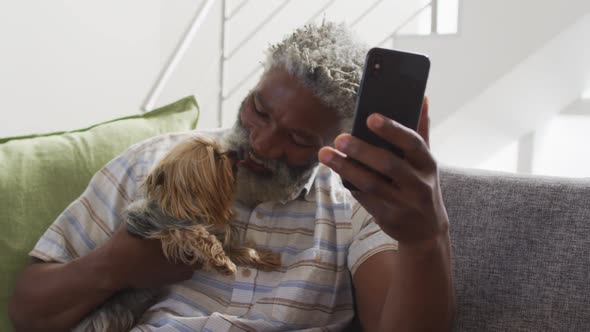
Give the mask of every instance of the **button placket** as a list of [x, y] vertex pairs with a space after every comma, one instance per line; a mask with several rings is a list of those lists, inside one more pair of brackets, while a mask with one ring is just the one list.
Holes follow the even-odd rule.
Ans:
[[[234, 287], [232, 291], [231, 302], [230, 306], [228, 307], [227, 314], [239, 316], [244, 315], [248, 312], [249, 308], [252, 304], [254, 298], [255, 282], [258, 271], [254, 268], [242, 266], [238, 266], [235, 276]], [[248, 226], [255, 218], [260, 219], [264, 219], [265, 215], [257, 209], [255, 213], [251, 213], [248, 223]], [[253, 242], [249, 234], [250, 232], [249, 226], [245, 231], [244, 236], [246, 243]]]
[[255, 281], [257, 270], [247, 267], [243, 267], [239, 266], [236, 272], [234, 286], [231, 299], [231, 305], [229, 306], [227, 314], [239, 316], [243, 315], [247, 313], [254, 297]]
[[249, 278], [251, 275], [251, 270], [248, 268], [244, 268], [242, 271], [242, 277], [247, 278]]
[[321, 253], [319, 251], [315, 251], [313, 257], [314, 255], [314, 261], [319, 264], [320, 262], [321, 264], [322, 260]]

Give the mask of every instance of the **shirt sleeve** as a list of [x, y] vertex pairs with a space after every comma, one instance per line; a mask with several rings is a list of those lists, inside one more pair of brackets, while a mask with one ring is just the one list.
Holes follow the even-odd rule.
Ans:
[[138, 163], [137, 156], [140, 145], [136, 144], [111, 161], [97, 172], [91, 180], [82, 195], [69, 205], [48, 228], [28, 255], [45, 261], [65, 263], [87, 254], [107, 241], [121, 222], [121, 212], [135, 197], [139, 179], [144, 177]]
[[348, 267], [353, 277], [360, 265], [373, 255], [386, 250], [398, 250], [398, 242], [386, 234], [385, 234], [375, 222], [373, 217], [356, 201], [353, 208], [352, 221], [352, 227], [353, 233], [352, 242], [349, 248], [348, 259]]

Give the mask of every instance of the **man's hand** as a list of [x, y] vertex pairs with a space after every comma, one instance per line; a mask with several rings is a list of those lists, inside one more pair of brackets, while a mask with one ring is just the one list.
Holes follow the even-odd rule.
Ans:
[[452, 282], [451, 253], [448, 218], [441, 194], [437, 165], [428, 148], [428, 104], [426, 98], [419, 128], [420, 135], [390, 119], [374, 114], [366, 120], [370, 129], [402, 150], [403, 158], [389, 151], [372, 146], [347, 134], [339, 135], [335, 141], [336, 148], [345, 154], [378, 171], [380, 175], [372, 173], [343, 157], [332, 148], [325, 147], [320, 150], [319, 159], [360, 190], [352, 194], [374, 218], [383, 231], [398, 241], [399, 251], [383, 251], [371, 256], [359, 266], [353, 278], [356, 291], [357, 312], [364, 328], [373, 331], [450, 331], [454, 309], [454, 294]]
[[153, 288], [163, 286], [190, 279], [194, 272], [199, 266], [194, 264], [194, 266], [171, 262], [166, 259], [163, 253], [160, 240], [151, 239], [143, 239], [128, 232], [124, 226], [118, 229], [110, 240], [100, 249], [102, 257], [108, 262], [111, 273], [111, 277], [108, 281], [107, 287], [114, 289], [121, 289], [130, 287], [137, 288]]
[[419, 129], [420, 135], [392, 120], [378, 114], [372, 114], [367, 121], [368, 127], [379, 136], [400, 148], [404, 154], [403, 158], [389, 151], [371, 145], [348, 134], [340, 134], [335, 141], [335, 147], [343, 153], [377, 171], [383, 175], [377, 175], [357, 165], [351, 160], [344, 158], [331, 148], [325, 147], [320, 150], [319, 160], [330, 167], [357, 187], [359, 191], [352, 193], [355, 197], [375, 219], [384, 232], [399, 241], [400, 247], [404, 246], [409, 249], [425, 249], [440, 237], [447, 237], [448, 225], [448, 217], [444, 206], [439, 184], [438, 168], [428, 146], [428, 102], [425, 98]]

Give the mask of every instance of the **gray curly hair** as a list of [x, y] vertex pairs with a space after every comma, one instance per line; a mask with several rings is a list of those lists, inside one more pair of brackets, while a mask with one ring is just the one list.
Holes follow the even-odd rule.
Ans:
[[366, 53], [368, 48], [365, 44], [360, 42], [352, 32], [344, 23], [338, 24], [324, 21], [320, 24], [310, 24], [296, 30], [282, 41], [269, 47], [264, 65], [264, 74], [273, 69], [281, 67], [286, 69], [306, 86], [310, 88], [322, 103], [338, 112], [341, 122], [341, 131], [351, 132], [354, 113], [356, 95], [360, 82]]

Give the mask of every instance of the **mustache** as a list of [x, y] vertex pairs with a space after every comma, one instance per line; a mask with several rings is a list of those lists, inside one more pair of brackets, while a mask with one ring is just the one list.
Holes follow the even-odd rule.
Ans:
[[283, 169], [287, 171], [292, 177], [296, 177], [304, 173], [312, 166], [318, 162], [316, 161], [310, 165], [298, 166], [289, 165], [287, 161], [283, 158], [276, 160], [262, 157], [256, 154], [249, 140], [250, 134], [249, 129], [244, 126], [239, 115], [244, 110], [246, 99], [242, 102], [238, 115], [237, 120], [234, 124], [234, 136], [232, 140], [233, 146], [232, 148], [236, 149], [237, 156], [241, 161], [245, 158], [247, 153], [251, 153], [255, 156], [256, 160], [261, 162], [263, 166], [269, 170], [274, 174], [276, 174]]

